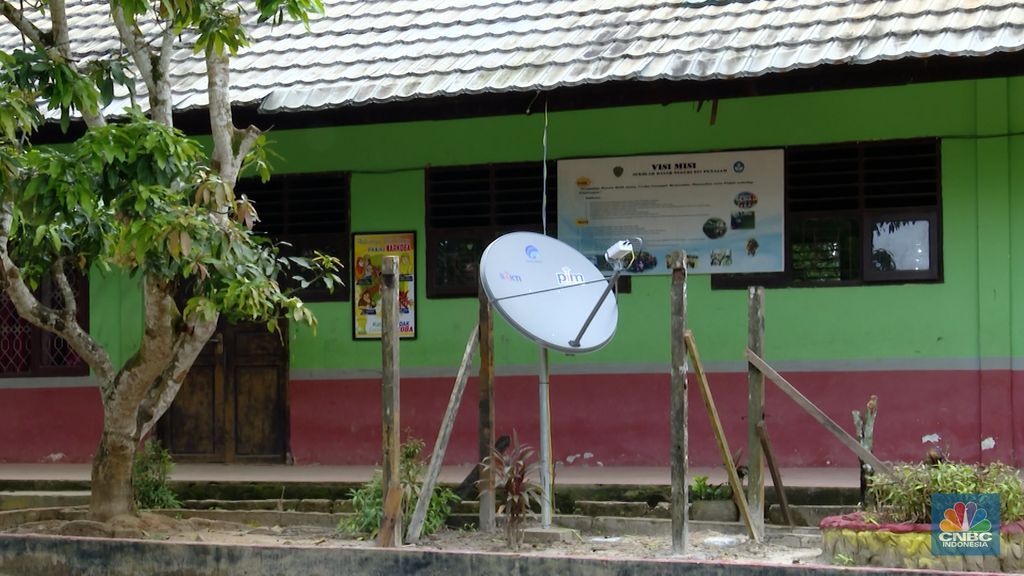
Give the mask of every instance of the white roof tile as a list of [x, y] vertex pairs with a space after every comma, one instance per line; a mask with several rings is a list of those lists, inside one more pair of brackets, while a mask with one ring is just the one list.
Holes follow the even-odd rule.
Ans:
[[[300, 23], [251, 27], [252, 44], [232, 59], [232, 97], [237, 104], [257, 105], [264, 111], [305, 110], [446, 95], [535, 90], [616, 80], [705, 80], [754, 76], [833, 63], [864, 64], [876, 61], [939, 55], [977, 56], [1024, 49], [1024, 0], [758, 0], [752, 1], [614, 0], [324, 0], [325, 14], [312, 20], [308, 33]], [[102, 56], [120, 47], [107, 15], [108, 3], [97, 0], [67, 0], [74, 51], [82, 60]], [[206, 106], [204, 62], [192, 50], [192, 35], [181, 36], [171, 73], [176, 110]], [[21, 39], [12, 24], [0, 22], [0, 47], [10, 50], [21, 46]], [[122, 91], [107, 112], [116, 114], [129, 103]], [[147, 26], [146, 33], [156, 38], [156, 28]]]

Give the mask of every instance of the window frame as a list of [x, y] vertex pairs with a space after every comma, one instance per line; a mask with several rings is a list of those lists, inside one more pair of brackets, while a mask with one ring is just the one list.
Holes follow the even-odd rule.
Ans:
[[[284, 232], [276, 233], [261, 231], [258, 222], [254, 228], [255, 233], [276, 243], [285, 242], [297, 249], [310, 248], [314, 249], [322, 243], [315, 240], [327, 238], [337, 241], [337, 252], [332, 254], [348, 266], [351, 254], [351, 173], [342, 171], [323, 171], [279, 174], [272, 175], [271, 183], [275, 180], [281, 183], [278, 192], [282, 194], [283, 215], [281, 225]], [[293, 189], [300, 189], [305, 185], [320, 183], [327, 185], [338, 181], [344, 213], [340, 223], [342, 228], [336, 232], [301, 232], [302, 223], [292, 221], [291, 214], [290, 194]], [[351, 300], [352, 289], [347, 280], [348, 273], [340, 274], [347, 281], [341, 286], [336, 286], [332, 294], [325, 286], [320, 285], [297, 290], [295, 294], [305, 302], [347, 302]], [[256, 177], [249, 177], [239, 180], [235, 187], [236, 196], [243, 194], [251, 195], [250, 191], [265, 185]], [[290, 288], [290, 274], [283, 277], [282, 288]], [[257, 214], [261, 214], [259, 200], [254, 198]], [[291, 251], [286, 248], [283, 252], [286, 256]], [[294, 225], [299, 231], [291, 230]], [[311, 241], [304, 245], [302, 241]]]
[[[56, 377], [74, 377], [89, 376], [91, 367], [80, 357], [77, 365], [67, 366], [44, 365], [43, 347], [52, 339], [60, 339], [58, 335], [49, 332], [29, 323], [18, 315], [18, 319], [30, 327], [29, 335], [31, 350], [28, 371], [12, 372], [0, 370], [0, 379]], [[89, 273], [84, 273], [68, 280], [79, 283], [76, 295], [76, 319], [84, 331], [89, 332], [90, 307], [89, 288]], [[51, 303], [56, 290], [51, 277], [47, 276], [41, 282], [35, 297], [41, 302]], [[6, 294], [0, 294], [0, 298], [8, 298]]]
[[[479, 290], [479, 278], [477, 270], [476, 280], [472, 286], [461, 284], [439, 284], [435, 267], [438, 263], [440, 241], [448, 240], [473, 239], [482, 243], [481, 252], [491, 241], [504, 234], [516, 231], [529, 231], [542, 233], [542, 226], [539, 217], [535, 226], [526, 226], [519, 224], [500, 224], [497, 220], [501, 217], [497, 195], [499, 191], [497, 173], [502, 170], [542, 168], [542, 161], [534, 161], [436, 166], [428, 166], [424, 172], [424, 222], [426, 249], [426, 297], [432, 299], [477, 297]], [[431, 221], [435, 203], [432, 171], [481, 170], [488, 170], [488, 225], [454, 226], [434, 226]], [[557, 161], [548, 160], [548, 217], [547, 224], [549, 236], [557, 238]]]
[[[941, 137], [862, 141], [815, 145], [785, 146], [787, 167], [785, 181], [784, 271], [753, 274], [725, 274], [711, 275], [712, 290], [727, 289], [745, 289], [749, 286], [756, 285], [773, 288], [840, 287], [903, 284], [908, 283], [940, 283], [944, 281], [942, 234], [942, 212], [943, 206]], [[859, 156], [858, 175], [857, 207], [800, 211], [793, 210], [790, 194], [790, 172], [788, 168], [788, 155], [792, 149], [823, 149], [856, 146], [860, 148], [917, 144], [922, 145], [931, 141], [935, 148], [935, 205], [883, 208], [865, 206], [864, 155]], [[855, 247], [860, 259], [860, 270], [857, 278], [823, 281], [798, 280], [794, 278], [792, 231], [794, 225], [803, 219], [830, 218], [850, 218], [858, 224], [860, 233], [860, 246]], [[871, 223], [877, 220], [928, 220], [930, 269], [921, 271], [875, 271], [871, 265]]]

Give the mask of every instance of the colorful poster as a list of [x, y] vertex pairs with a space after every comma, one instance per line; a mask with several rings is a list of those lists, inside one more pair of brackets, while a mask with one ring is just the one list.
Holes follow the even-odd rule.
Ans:
[[393, 233], [353, 234], [353, 275], [354, 297], [353, 310], [354, 318], [353, 327], [355, 339], [381, 338], [381, 271], [384, 256], [393, 255], [399, 257], [399, 329], [401, 338], [416, 338], [415, 285], [415, 232], [410, 232]]
[[643, 250], [629, 261], [627, 274], [668, 274], [666, 255], [677, 250], [686, 250], [690, 273], [739, 273], [784, 271], [784, 155], [782, 149], [712, 153], [596, 158], [564, 160], [558, 162], [558, 237], [593, 260], [601, 270], [611, 270], [604, 258], [605, 251], [617, 241], [633, 237], [643, 239]]

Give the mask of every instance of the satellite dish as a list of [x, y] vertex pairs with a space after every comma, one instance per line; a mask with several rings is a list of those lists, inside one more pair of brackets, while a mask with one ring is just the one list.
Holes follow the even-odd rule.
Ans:
[[610, 341], [616, 329], [618, 313], [614, 294], [610, 294], [596, 311], [590, 324], [577, 345], [572, 345], [608, 286], [608, 281], [590, 260], [568, 245], [554, 238], [531, 232], [515, 232], [499, 237], [487, 247], [481, 258], [480, 277], [484, 291], [500, 315], [528, 338], [546, 347], [568, 353], [580, 353], [598, 350]]

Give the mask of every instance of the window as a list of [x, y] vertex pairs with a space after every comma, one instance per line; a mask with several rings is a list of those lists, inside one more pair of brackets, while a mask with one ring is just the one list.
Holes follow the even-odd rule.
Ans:
[[[291, 246], [282, 246], [282, 254], [309, 256], [316, 250], [336, 256], [344, 262], [348, 260], [350, 178], [347, 173], [277, 174], [265, 184], [254, 178], [240, 180], [236, 186], [236, 195], [244, 194], [254, 202], [260, 220], [254, 228], [257, 233], [265, 234], [277, 242], [287, 242]], [[349, 300], [349, 286], [335, 287], [333, 294], [321, 284], [299, 291], [299, 296], [307, 301]], [[286, 287], [296, 287], [290, 276], [282, 284]]]
[[[37, 328], [21, 318], [10, 299], [4, 294], [0, 294], [0, 377], [84, 376], [89, 374], [88, 365], [74, 352], [65, 340], [49, 332]], [[88, 331], [88, 281], [85, 275], [68, 276], [76, 297], [79, 323]], [[63, 299], [48, 278], [42, 282], [37, 294], [41, 302], [55, 309], [63, 309]]]
[[[426, 173], [427, 297], [457, 297], [477, 295], [479, 260], [484, 249], [492, 240], [505, 233], [516, 231], [542, 232], [543, 226], [541, 219], [543, 172], [541, 162], [429, 168]], [[557, 184], [556, 163], [550, 162], [548, 166], [547, 187], [547, 226], [549, 235], [556, 236], [556, 212]]]
[[940, 144], [936, 138], [905, 141], [879, 141], [820, 146], [799, 146], [786, 149], [786, 271], [778, 274], [737, 275], [717, 275], [712, 277], [713, 288], [738, 288], [756, 282], [769, 286], [802, 286], [855, 285], [878, 282], [931, 281], [941, 279], [940, 212], [941, 207]]

